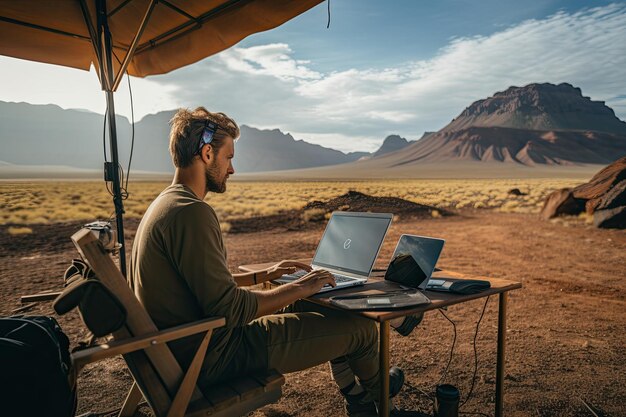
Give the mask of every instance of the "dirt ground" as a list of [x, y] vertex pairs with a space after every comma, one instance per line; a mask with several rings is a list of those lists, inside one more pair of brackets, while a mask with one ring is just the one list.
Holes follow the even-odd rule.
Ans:
[[[411, 233], [446, 238], [446, 245], [438, 267], [463, 273], [521, 281], [524, 289], [512, 292], [509, 298], [505, 390], [506, 416], [592, 416], [582, 403], [584, 399], [608, 416], [626, 416], [626, 231], [596, 229], [575, 219], [555, 222], [542, 221], [533, 215], [500, 213], [486, 210], [468, 211], [449, 217], [412, 219], [402, 218], [394, 221], [379, 258], [378, 267], [385, 267], [401, 233]], [[63, 273], [75, 253], [68, 238], [80, 224], [34, 226], [32, 235], [9, 236], [4, 227], [0, 228], [0, 314], [7, 315], [20, 306], [19, 296], [61, 287]], [[406, 370], [407, 383], [395, 402], [399, 407], [424, 411], [433, 410], [429, 397], [447, 364], [452, 340], [452, 327], [439, 312], [430, 312], [413, 334], [405, 338], [393, 333], [391, 342], [392, 362]], [[253, 416], [342, 416], [342, 400], [330, 379], [327, 364], [309, 370], [288, 375], [282, 399], [255, 412]], [[300, 232], [280, 230], [226, 235], [226, 242], [233, 271], [241, 264], [311, 256], [323, 229], [323, 224]], [[86, 368], [79, 378], [79, 410], [104, 412], [119, 407], [132, 380], [121, 359], [113, 359]], [[473, 395], [463, 409], [493, 415], [495, 391], [496, 336], [498, 299], [491, 297], [477, 337], [479, 368]], [[457, 325], [458, 339], [446, 381], [459, 387], [464, 400], [470, 387], [474, 361], [472, 341], [484, 299], [449, 308], [447, 314]], [[58, 319], [74, 343], [84, 334], [76, 312]], [[40, 303], [27, 310], [25, 314], [53, 314], [51, 303]], [[129, 220], [127, 227], [129, 240], [138, 224]], [[150, 415], [146, 406], [137, 415]]]

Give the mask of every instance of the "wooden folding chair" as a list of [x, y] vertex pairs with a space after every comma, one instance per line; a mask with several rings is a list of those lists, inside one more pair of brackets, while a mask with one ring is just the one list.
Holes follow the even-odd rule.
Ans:
[[[144, 397], [157, 417], [195, 416], [236, 416], [248, 413], [260, 407], [278, 400], [281, 395], [285, 377], [273, 371], [266, 375], [245, 377], [222, 384], [205, 392], [200, 391], [196, 383], [213, 329], [226, 325], [224, 318], [211, 318], [159, 331], [128, 285], [125, 279], [111, 258], [91, 231], [84, 228], [71, 237], [84, 261], [90, 265], [99, 279], [118, 299], [128, 312], [125, 326], [113, 333], [114, 341], [89, 348], [72, 354], [77, 374], [86, 364], [121, 354], [124, 358], [133, 377], [134, 381], [118, 416], [132, 416]], [[205, 334], [186, 373], [182, 370], [166, 343], [195, 334]]]

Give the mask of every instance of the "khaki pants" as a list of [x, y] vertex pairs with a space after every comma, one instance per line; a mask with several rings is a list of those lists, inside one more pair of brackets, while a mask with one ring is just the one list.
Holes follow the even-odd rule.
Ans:
[[288, 373], [307, 369], [340, 357], [345, 357], [354, 373], [368, 393], [374, 398], [378, 398], [379, 390], [378, 335], [376, 324], [372, 321], [358, 316], [305, 301], [299, 301], [275, 314], [262, 317], [245, 326], [243, 340], [233, 358], [220, 374], [215, 376], [216, 381], [274, 369], [281, 373]]

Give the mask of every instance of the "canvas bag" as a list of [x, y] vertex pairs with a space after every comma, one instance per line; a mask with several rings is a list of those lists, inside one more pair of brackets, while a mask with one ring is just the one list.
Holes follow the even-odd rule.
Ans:
[[74, 416], [76, 405], [76, 387], [75, 380], [71, 367], [71, 359], [69, 351], [69, 340], [55, 319], [47, 316], [13, 316], [0, 319], [0, 388], [0, 414], [8, 416], [31, 417], [51, 416], [60, 417]]
[[126, 320], [127, 314], [126, 310], [113, 293], [103, 284], [99, 281], [91, 268], [81, 259], [74, 259], [65, 274], [65, 290], [54, 300], [53, 308], [57, 314], [63, 315], [75, 308], [78, 307], [82, 320], [90, 331], [97, 337], [105, 336], [117, 330], [123, 326]]

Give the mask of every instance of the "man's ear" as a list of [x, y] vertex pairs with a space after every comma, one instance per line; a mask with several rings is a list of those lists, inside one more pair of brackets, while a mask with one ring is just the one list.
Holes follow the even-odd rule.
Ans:
[[212, 147], [210, 144], [206, 144], [208, 145], [203, 146], [202, 151], [201, 149], [200, 156], [201, 158], [204, 163], [209, 163], [210, 161], [213, 156]]

